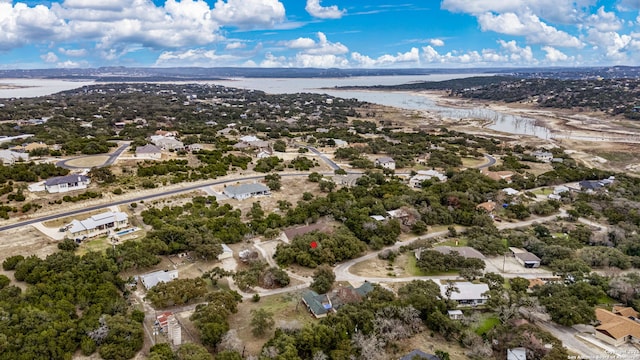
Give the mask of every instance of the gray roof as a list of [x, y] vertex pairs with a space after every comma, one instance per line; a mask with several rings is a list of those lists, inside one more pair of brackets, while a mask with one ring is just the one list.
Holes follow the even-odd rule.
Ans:
[[[454, 291], [451, 294], [451, 300], [474, 300], [487, 299], [487, 296], [483, 294], [489, 291], [488, 285], [484, 283], [480, 284], [476, 284], [467, 282], [455, 282], [453, 285], [459, 290], [458, 292]], [[441, 294], [444, 298], [447, 288], [448, 284], [440, 285], [441, 290]]]
[[258, 193], [269, 192], [269, 188], [263, 184], [255, 183], [247, 184], [233, 185], [227, 186], [224, 190], [225, 193], [230, 196], [236, 196], [246, 194], [253, 194]]
[[523, 253], [515, 253], [514, 256], [520, 259], [524, 262], [539, 262], [542, 260], [534, 254], [529, 252], [525, 252]]
[[71, 226], [69, 230], [72, 234], [80, 232], [94, 229], [100, 226], [116, 222], [123, 221], [128, 219], [128, 214], [121, 212], [113, 212], [109, 211], [101, 214], [94, 215], [87, 219], [79, 221], [80, 220], [74, 220], [71, 222]]
[[458, 252], [461, 257], [468, 258], [485, 259], [485, 256], [477, 250], [473, 248], [464, 246], [462, 247], [440, 246], [432, 248], [433, 250], [445, 255], [449, 254], [454, 251]]
[[139, 276], [142, 282], [146, 289], [149, 289], [161, 282], [170, 282], [178, 277], [178, 270], [174, 270], [170, 271], [159, 271]]
[[376, 158], [376, 162], [380, 164], [391, 163], [396, 161], [390, 157], [381, 157], [377, 159]]
[[161, 149], [156, 146], [152, 144], [146, 144], [146, 145], [139, 147], [136, 148], [136, 154], [146, 154], [161, 153]]
[[416, 349], [399, 359], [402, 360], [412, 360], [417, 357], [420, 359], [435, 360], [439, 360], [439, 358], [434, 355], [426, 353], [420, 350]]
[[53, 186], [63, 184], [75, 183], [78, 182], [78, 183], [85, 182], [89, 180], [89, 177], [82, 175], [72, 174], [74, 175], [69, 175], [50, 178], [45, 181], [45, 186]]

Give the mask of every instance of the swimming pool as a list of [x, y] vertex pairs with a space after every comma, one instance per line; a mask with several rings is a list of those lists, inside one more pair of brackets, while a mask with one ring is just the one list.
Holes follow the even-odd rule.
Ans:
[[135, 227], [133, 228], [131, 228], [123, 230], [116, 232], [116, 235], [121, 236], [134, 232], [139, 230], [139, 228]]

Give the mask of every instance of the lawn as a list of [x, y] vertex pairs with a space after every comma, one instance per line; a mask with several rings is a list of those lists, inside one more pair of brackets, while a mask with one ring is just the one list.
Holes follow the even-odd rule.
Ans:
[[542, 195], [547, 196], [553, 193], [553, 189], [547, 188], [541, 188], [543, 189], [538, 189], [532, 192], [537, 195]]
[[[263, 297], [257, 303], [250, 300], [245, 300], [238, 305], [238, 312], [229, 317], [230, 328], [238, 330], [238, 336], [246, 346], [246, 350], [248, 354], [258, 354], [263, 345], [268, 339], [272, 337], [276, 327], [294, 328], [300, 328], [308, 323], [316, 321], [309, 313], [306, 308], [301, 302], [301, 298], [302, 292], [289, 293]], [[251, 331], [250, 320], [251, 322], [251, 310], [260, 308], [274, 314], [275, 327], [264, 336], [259, 338], [254, 337]]]
[[81, 256], [91, 251], [96, 252], [103, 252], [112, 245], [110, 241], [105, 237], [99, 237], [94, 239], [88, 240], [83, 242], [78, 249], [77, 254]]
[[477, 334], [481, 336], [486, 333], [492, 329], [496, 326], [499, 325], [500, 321], [497, 317], [493, 316], [491, 316], [484, 319], [475, 330], [476, 334]]
[[429, 275], [426, 273], [417, 266], [417, 261], [416, 257], [411, 254], [406, 256], [406, 260], [405, 269], [407, 273], [411, 276], [424, 276]]

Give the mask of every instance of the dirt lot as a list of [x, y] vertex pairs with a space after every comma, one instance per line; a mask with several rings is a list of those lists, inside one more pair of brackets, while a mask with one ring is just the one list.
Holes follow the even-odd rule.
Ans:
[[4, 231], [0, 237], [0, 263], [10, 256], [19, 255], [27, 256], [34, 254], [42, 258], [52, 253], [57, 251], [57, 242], [50, 239], [31, 226]]
[[90, 168], [95, 166], [99, 166], [103, 164], [107, 161], [109, 157], [104, 155], [98, 155], [92, 156], [83, 157], [67, 161], [66, 165], [70, 166], [79, 167]]

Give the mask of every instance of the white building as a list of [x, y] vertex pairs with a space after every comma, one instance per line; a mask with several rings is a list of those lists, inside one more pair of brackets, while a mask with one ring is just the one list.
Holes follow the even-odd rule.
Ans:
[[[488, 298], [486, 294], [489, 290], [488, 285], [484, 283], [478, 284], [467, 282], [455, 282], [452, 284], [454, 288], [450, 293], [450, 299], [456, 301], [459, 306], [473, 306], [484, 305]], [[447, 291], [449, 288], [449, 284], [440, 284], [441, 296], [445, 299], [447, 296]]]
[[231, 185], [224, 188], [224, 194], [230, 198], [241, 200], [256, 196], [270, 195], [270, 189], [266, 186], [262, 184], [256, 183], [251, 184]]
[[108, 234], [112, 230], [128, 226], [128, 214], [121, 212], [115, 212], [109, 211], [100, 214], [94, 215], [87, 219], [83, 220], [73, 220], [67, 227], [67, 233], [70, 238], [78, 239], [82, 237], [91, 237]]
[[[74, 175], [69, 175], [51, 178], [46, 180], [43, 185], [45, 190], [50, 193], [62, 193], [66, 192], [79, 190], [86, 189], [90, 183], [90, 178], [84, 175], [72, 174]], [[42, 191], [39, 186], [33, 186], [34, 190], [38, 191]]]
[[222, 248], [223, 252], [219, 255], [218, 256], [218, 260], [222, 260], [233, 257], [233, 251], [228, 245], [224, 244], [222, 244]]
[[176, 151], [180, 150], [184, 150], [184, 143], [178, 140], [174, 137], [158, 135], [150, 136], [150, 141], [157, 146], [163, 150], [172, 150]]
[[543, 151], [536, 151], [531, 154], [539, 161], [549, 163], [553, 159], [553, 155], [551, 152]]
[[173, 280], [178, 278], [178, 270], [164, 271], [161, 270], [143, 275], [140, 276], [140, 279], [143, 285], [147, 290], [153, 287], [162, 282], [164, 283], [169, 282]]
[[417, 172], [417, 175], [410, 178], [409, 183], [411, 187], [416, 188], [421, 188], [423, 181], [430, 180], [436, 177], [439, 181], [444, 182], [448, 180], [447, 176], [443, 174], [436, 170], [422, 170]]
[[375, 160], [375, 166], [381, 166], [381, 167], [386, 169], [395, 170], [396, 166], [395, 160], [389, 157], [382, 157]]
[[29, 159], [29, 154], [27, 153], [22, 153], [9, 150], [0, 150], [0, 159], [4, 165], [12, 165], [16, 162], [23, 161], [28, 161]]

